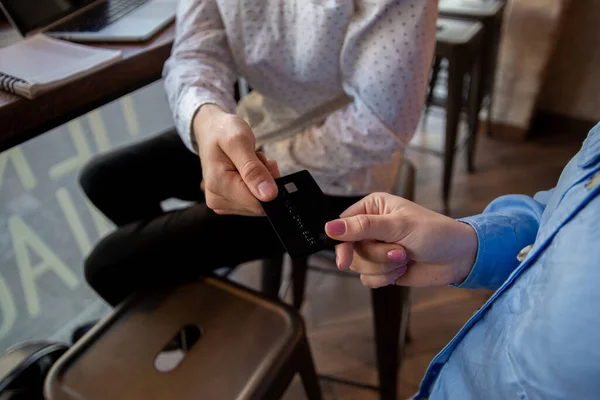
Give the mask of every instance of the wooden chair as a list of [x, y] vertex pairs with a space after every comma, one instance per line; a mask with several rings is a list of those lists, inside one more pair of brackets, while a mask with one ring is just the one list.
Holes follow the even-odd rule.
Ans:
[[164, 290], [137, 294], [118, 307], [71, 348], [53, 367], [46, 381], [45, 392], [47, 400], [138, 399], [279, 399], [296, 373], [299, 373], [309, 399], [320, 399], [321, 395], [302, 320], [294, 309], [278, 302], [271, 301], [238, 285], [216, 278], [207, 278]]
[[[371, 290], [371, 297], [375, 337], [375, 343], [379, 381], [380, 399], [396, 399], [398, 381], [397, 377], [407, 330], [409, 311], [409, 291], [408, 287], [388, 286], [382, 288]], [[307, 258], [292, 260], [292, 280], [293, 304], [299, 310], [304, 299], [306, 276], [311, 267]], [[265, 294], [272, 297], [277, 297], [281, 283], [282, 259], [278, 257], [264, 262], [263, 266], [262, 289]], [[415, 168], [406, 158], [401, 165], [398, 175], [398, 182], [392, 192], [409, 200], [414, 200], [415, 180]], [[330, 250], [329, 255], [325, 251], [322, 255], [325, 260], [330, 259], [331, 273], [339, 273], [335, 266], [335, 257]]]

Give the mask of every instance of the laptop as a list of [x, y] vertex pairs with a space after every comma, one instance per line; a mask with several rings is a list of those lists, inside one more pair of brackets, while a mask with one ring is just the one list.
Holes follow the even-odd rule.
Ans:
[[138, 42], [147, 40], [174, 20], [178, 0], [0, 0], [0, 6], [13, 26], [24, 36], [28, 36], [41, 32], [53, 37], [82, 42]]

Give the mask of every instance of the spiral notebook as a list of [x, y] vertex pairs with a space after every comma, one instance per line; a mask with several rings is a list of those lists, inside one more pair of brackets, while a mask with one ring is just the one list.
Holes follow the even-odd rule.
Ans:
[[16, 94], [31, 99], [54, 88], [101, 69], [118, 60], [122, 56], [120, 51], [91, 47], [51, 38], [42, 34], [38, 34], [7, 47], [0, 49], [0, 90]]

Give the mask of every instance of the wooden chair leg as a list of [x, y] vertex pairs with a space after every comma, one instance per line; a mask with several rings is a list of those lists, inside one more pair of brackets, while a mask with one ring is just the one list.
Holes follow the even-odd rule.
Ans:
[[279, 292], [281, 284], [283, 264], [283, 253], [282, 255], [263, 260], [262, 267], [261, 288], [263, 293], [268, 297], [272, 299], [279, 299]]
[[299, 311], [302, 306], [305, 292], [305, 286], [306, 278], [308, 270], [308, 258], [299, 258], [301, 259], [292, 260], [292, 276], [293, 298], [293, 306]]
[[297, 361], [298, 365], [298, 371], [304, 388], [308, 399], [311, 400], [321, 400], [322, 396], [316, 371], [309, 345], [307, 339], [303, 338], [299, 344]]
[[399, 286], [388, 286], [371, 290], [372, 303], [375, 337], [376, 353], [379, 377], [380, 395], [381, 400], [396, 399], [399, 363], [405, 339], [401, 328], [406, 328], [404, 313], [408, 311], [404, 304], [408, 298], [408, 288]]
[[445, 214], [449, 212], [449, 202], [455, 150], [458, 128], [462, 106], [462, 94], [464, 77], [465, 73], [464, 68], [464, 62], [461, 55], [458, 55], [449, 60], [448, 73], [448, 92], [446, 108], [445, 150], [444, 155], [443, 184], [443, 192], [442, 196]]

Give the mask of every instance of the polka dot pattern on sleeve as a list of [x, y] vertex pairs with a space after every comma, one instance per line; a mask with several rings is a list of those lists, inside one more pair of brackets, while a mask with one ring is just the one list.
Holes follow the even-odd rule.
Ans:
[[[282, 173], [286, 174], [301, 169], [309, 169], [326, 193], [346, 195], [361, 194], [375, 190], [387, 190], [391, 173], [379, 167], [388, 164], [393, 168], [396, 152], [407, 144], [414, 132], [421, 113], [435, 41], [437, 0], [180, 0], [214, 4], [210, 18], [221, 23], [227, 36], [226, 46], [236, 70], [261, 95], [264, 117], [259, 125], [253, 127], [258, 137], [263, 129], [275, 129], [315, 108], [343, 95], [349, 96], [354, 101], [345, 108], [330, 114], [323, 123], [307, 128], [293, 137], [264, 146], [267, 156], [278, 161]], [[210, 92], [211, 85], [220, 87], [218, 74], [208, 74], [193, 84]], [[208, 48], [207, 53], [221, 54], [222, 50]], [[191, 25], [190, 30], [203, 28]]]

